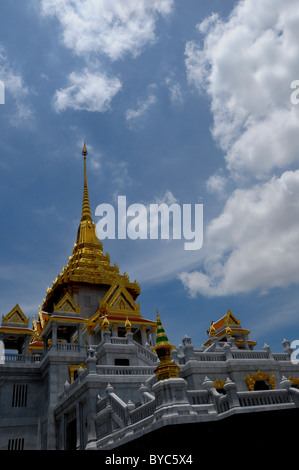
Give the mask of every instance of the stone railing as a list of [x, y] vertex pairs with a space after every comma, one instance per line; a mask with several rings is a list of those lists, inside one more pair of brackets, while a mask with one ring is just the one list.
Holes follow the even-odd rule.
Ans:
[[287, 353], [272, 353], [272, 356], [274, 360], [279, 361], [289, 361], [290, 359], [290, 355]]
[[279, 389], [275, 390], [267, 391], [269, 390], [238, 392], [239, 403], [241, 407], [248, 407], [259, 406], [283, 404], [291, 403], [292, 399], [290, 394], [288, 390], [284, 389]]
[[210, 404], [212, 403], [210, 394], [209, 394], [207, 390], [187, 390], [187, 396], [189, 401], [191, 405], [205, 405]]
[[87, 350], [87, 347], [85, 345], [81, 345], [81, 346], [77, 343], [71, 343], [61, 342], [63, 343], [57, 342], [59, 343], [53, 344], [51, 345], [49, 349], [49, 350], [54, 349], [55, 349], [59, 351], [82, 351]]
[[194, 349], [192, 344], [185, 345], [174, 352], [173, 356], [176, 362], [183, 365], [191, 359], [199, 361], [210, 362], [225, 361], [229, 359], [246, 360], [265, 360], [286, 361], [290, 361], [290, 353], [286, 352], [280, 353], [272, 353], [270, 347], [266, 343], [262, 350], [239, 349], [232, 343], [217, 342], [205, 350], [198, 350]]
[[269, 359], [269, 353], [268, 351], [256, 350], [233, 350], [232, 348], [231, 352], [233, 360], [234, 359], [255, 359], [253, 360], [260, 359]]
[[39, 362], [43, 359], [44, 355], [28, 355], [20, 354], [8, 353], [4, 353], [3, 355], [2, 353], [0, 360], [0, 364], [23, 363], [34, 363]]
[[219, 361], [225, 361], [226, 359], [225, 353], [223, 352], [206, 352], [194, 351], [195, 357], [196, 360], [201, 361], [209, 362], [214, 361], [212, 362]]
[[153, 417], [155, 409], [156, 409], [156, 404], [155, 397], [153, 397], [150, 401], [146, 403], [131, 411], [130, 416], [131, 420], [131, 424], [134, 424], [147, 418], [151, 416]]
[[112, 413], [118, 417], [120, 421], [120, 422], [117, 423], [122, 427], [126, 426], [128, 423], [128, 416], [129, 414], [128, 405], [119, 398], [115, 393], [111, 392], [109, 395], [108, 401], [111, 407]]
[[155, 363], [158, 361], [158, 358], [156, 354], [142, 346], [138, 343], [134, 341], [134, 343], [137, 349], [137, 354], [142, 357], [146, 359], [150, 360], [150, 362]]
[[216, 402], [216, 406], [218, 414], [224, 413], [224, 412], [228, 411], [230, 407], [229, 406], [228, 399], [227, 395], [220, 395], [219, 397], [218, 395]]
[[97, 411], [98, 413], [105, 409], [107, 407], [108, 403], [108, 397], [106, 396], [102, 397], [98, 396], [97, 407]]
[[[213, 386], [213, 382], [206, 378], [203, 384], [206, 390], [186, 390], [187, 400], [189, 407], [174, 410], [174, 405], [180, 406], [181, 401], [177, 404], [169, 399], [169, 380], [165, 386], [164, 397], [161, 404], [155, 395], [150, 394], [149, 401], [137, 407], [132, 402], [124, 403], [113, 391], [113, 387], [109, 386], [106, 391], [107, 396], [99, 400], [97, 409], [98, 413], [97, 420], [102, 430], [99, 435], [98, 448], [103, 449], [111, 448], [115, 445], [120, 445], [132, 436], [137, 437], [144, 434], [145, 430], [149, 431], [154, 426], [159, 426], [161, 422], [161, 417], [175, 419], [179, 423], [206, 421], [210, 414], [212, 420], [237, 413], [244, 413], [244, 408], [249, 408], [253, 411], [262, 411], [294, 408], [299, 407], [299, 390], [292, 388], [288, 380], [284, 379], [281, 383], [282, 388], [273, 390], [249, 391], [238, 391], [235, 383], [228, 379], [224, 386], [225, 394], [218, 393]], [[112, 426], [107, 424], [112, 417], [119, 426], [117, 430], [113, 430]]]
[[128, 342], [127, 338], [123, 337], [113, 337], [112, 335], [111, 339], [111, 343], [114, 344], [128, 344]]
[[83, 370], [84, 369], [79, 369], [77, 378], [70, 384], [67, 380], [65, 383], [64, 387], [64, 391], [60, 394], [58, 398], [60, 400], [69, 395], [85, 378], [88, 374], [89, 372], [87, 369]]
[[147, 375], [149, 376], [154, 374], [154, 371], [155, 367], [153, 366], [123, 366], [103, 365], [97, 365], [96, 370], [98, 375]]

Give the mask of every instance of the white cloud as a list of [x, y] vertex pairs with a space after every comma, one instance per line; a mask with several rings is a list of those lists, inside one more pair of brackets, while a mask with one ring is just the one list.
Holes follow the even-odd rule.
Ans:
[[[85, 60], [88, 65], [93, 67], [94, 72], [89, 74], [84, 78], [83, 74], [71, 73], [68, 78], [70, 83], [68, 87], [57, 91], [55, 95], [55, 107], [56, 111], [62, 111], [69, 107], [77, 110], [98, 111], [102, 112], [108, 109], [111, 100], [119, 90], [121, 86], [119, 79], [115, 77], [109, 79], [104, 72], [104, 67], [99, 61], [99, 56], [106, 56], [112, 61], [118, 60], [129, 54], [135, 57], [140, 54], [145, 46], [155, 41], [155, 30], [156, 22], [159, 16], [167, 16], [171, 13], [174, 0], [124, 0], [41, 0], [41, 12], [44, 16], [57, 18], [62, 28], [62, 41], [66, 47]], [[136, 118], [145, 111], [155, 99], [152, 95], [147, 102], [137, 111], [128, 111], [128, 119]]]
[[185, 272], [180, 275], [181, 280], [192, 295], [200, 294], [208, 296], [228, 295], [257, 290], [264, 291], [276, 287], [284, 287], [294, 283], [299, 283], [299, 263], [298, 259], [299, 245], [299, 170], [284, 172], [280, 178], [273, 178], [268, 182], [257, 185], [249, 189], [236, 189], [227, 201], [221, 215], [210, 222], [205, 237], [207, 254], [204, 264], [204, 272]]
[[180, 83], [176, 82], [171, 76], [167, 76], [169, 77], [166, 77], [165, 82], [168, 87], [170, 95], [171, 102], [174, 104], [181, 104], [183, 101], [183, 97]]
[[41, 7], [43, 14], [57, 17], [62, 26], [64, 44], [78, 55], [85, 56], [91, 53], [102, 53], [106, 55], [112, 60], [120, 59], [124, 54], [129, 53], [136, 57], [147, 43], [152, 43], [155, 39], [155, 26], [158, 15], [167, 16], [172, 11], [173, 0], [126, 0], [126, 3], [122, 0], [42, 0]]
[[[98, 149], [94, 148], [92, 144], [89, 141], [87, 145], [88, 155], [88, 166], [92, 170], [97, 172], [98, 171], [102, 169], [103, 159], [103, 157], [101, 153]], [[78, 155], [82, 156], [81, 155], [83, 144], [84, 141], [85, 143], [85, 137], [81, 135], [79, 136], [81, 137], [77, 137], [76, 141], [76, 146], [78, 151]], [[75, 130], [76, 134], [78, 134], [78, 130], [76, 127]]]
[[[237, 3], [226, 22], [215, 13], [197, 26], [203, 38], [202, 45], [194, 41], [188, 42], [185, 49], [187, 76], [190, 84], [201, 93], [207, 93], [211, 101], [211, 110], [214, 121], [212, 135], [225, 154], [226, 166], [238, 187], [228, 198], [221, 214], [207, 224], [204, 245], [202, 270], [181, 273], [180, 279], [192, 295], [218, 296], [250, 292], [256, 290], [264, 292], [270, 289], [299, 283], [299, 202], [299, 171], [293, 170], [299, 161], [299, 107], [291, 103], [291, 83], [299, 77], [298, 61], [299, 51], [299, 13], [297, 1], [269, 0], [244, 0]], [[216, 172], [207, 182], [207, 190], [223, 194], [225, 186], [220, 174]]]
[[121, 88], [121, 82], [116, 78], [109, 78], [99, 72], [93, 73], [86, 69], [80, 74], [74, 72], [69, 75], [69, 87], [55, 91], [54, 104], [55, 110], [59, 112], [69, 108], [76, 110], [85, 110], [93, 112], [103, 112], [109, 109], [110, 103], [113, 98]]
[[152, 94], [150, 94], [147, 99], [143, 101], [139, 101], [136, 109], [128, 109], [126, 113], [126, 120], [129, 121], [135, 120], [140, 118], [144, 116], [147, 112], [151, 106], [153, 106], [156, 102], [156, 96]]
[[156, 197], [155, 199], [155, 203], [160, 204], [166, 204], [170, 205], [176, 203], [178, 203], [178, 201], [170, 190], [166, 190], [164, 195], [161, 199], [161, 197]]
[[223, 21], [215, 14], [199, 25], [199, 30], [205, 34], [203, 47], [193, 41], [186, 44], [186, 65], [189, 82], [194, 84], [200, 91], [205, 90], [211, 98], [211, 108], [214, 119], [213, 135], [226, 153], [227, 166], [234, 176], [249, 172], [255, 177], [263, 177], [276, 168], [283, 169], [287, 165], [299, 161], [299, 154], [296, 150], [299, 146], [299, 108], [291, 104], [290, 99], [291, 92], [290, 88], [291, 82], [299, 77], [298, 63], [299, 49], [299, 13], [297, 1], [269, 0], [247, 0], [238, 3], [227, 22]]
[[206, 185], [208, 192], [216, 194], [219, 198], [223, 198], [226, 194], [227, 178], [222, 175], [218, 172], [209, 177], [207, 181]]
[[4, 85], [4, 96], [7, 110], [8, 104], [12, 102], [7, 98], [11, 95], [14, 105], [13, 109], [9, 106], [10, 121], [12, 125], [17, 125], [32, 116], [32, 109], [26, 102], [26, 98], [29, 93], [28, 87], [25, 84], [21, 73], [14, 70], [10, 64], [5, 52], [5, 50], [0, 44], [0, 79]]

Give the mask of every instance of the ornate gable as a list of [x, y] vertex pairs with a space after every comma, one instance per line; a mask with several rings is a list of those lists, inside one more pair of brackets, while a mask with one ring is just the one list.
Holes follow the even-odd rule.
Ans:
[[54, 312], [73, 313], [80, 313], [80, 307], [76, 305], [74, 301], [68, 292], [67, 292], [59, 302], [58, 305], [54, 304]]
[[27, 318], [18, 304], [15, 305], [15, 306], [6, 316], [2, 315], [2, 325], [18, 326], [22, 327], [29, 325], [29, 317]]
[[225, 324], [230, 325], [237, 325], [241, 326], [241, 325], [240, 321], [236, 319], [236, 318], [229, 309], [225, 317], [224, 322]]
[[106, 294], [101, 303], [101, 305], [105, 305], [107, 312], [111, 311], [121, 313], [125, 311], [131, 314], [140, 315], [139, 301], [137, 305], [132, 296], [128, 290], [120, 283], [114, 283], [111, 287]]

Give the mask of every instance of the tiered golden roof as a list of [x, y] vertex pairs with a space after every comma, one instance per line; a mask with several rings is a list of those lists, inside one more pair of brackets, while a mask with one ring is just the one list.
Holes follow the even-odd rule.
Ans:
[[77, 239], [70, 257], [67, 264], [53, 282], [51, 288], [47, 289], [46, 297], [43, 302], [42, 307], [42, 311], [51, 312], [53, 309], [54, 303], [58, 302], [63, 292], [69, 289], [71, 285], [84, 283], [87, 284], [105, 284], [110, 286], [117, 282], [121, 283], [128, 291], [134, 300], [135, 300], [140, 293], [140, 287], [137, 281], [130, 282], [129, 278], [125, 272], [122, 276], [119, 272], [119, 268], [115, 263], [112, 267], [110, 263], [110, 257], [108, 253], [104, 254], [102, 242], [98, 238], [96, 232], [96, 227], [92, 219], [90, 207], [87, 182], [86, 159], [88, 153], [84, 142], [82, 153], [84, 160], [84, 176], [83, 199], [81, 220], [78, 228]]
[[[111, 265], [109, 253], [103, 254], [103, 243], [97, 238], [96, 228], [91, 215], [87, 179], [86, 158], [88, 154], [85, 142], [82, 152], [84, 159], [83, 197], [81, 218], [77, 234], [77, 238], [67, 264], [53, 282], [51, 287], [48, 287], [46, 296], [39, 310], [37, 321], [34, 318], [34, 336], [31, 346], [41, 347], [40, 341], [49, 324], [50, 320], [54, 319], [63, 323], [68, 322], [84, 322], [83, 331], [87, 330], [90, 335], [98, 331], [98, 325], [103, 330], [111, 329], [115, 330], [119, 327], [124, 327], [127, 331], [142, 327], [142, 332], [146, 334], [150, 331], [156, 332], [156, 322], [142, 317], [139, 304], [136, 300], [140, 293], [140, 287], [136, 280], [131, 282], [127, 273], [120, 274], [117, 264]], [[94, 288], [101, 287], [101, 294], [98, 298], [98, 308], [93, 312], [86, 313], [83, 305], [80, 309], [78, 292], [80, 288]]]

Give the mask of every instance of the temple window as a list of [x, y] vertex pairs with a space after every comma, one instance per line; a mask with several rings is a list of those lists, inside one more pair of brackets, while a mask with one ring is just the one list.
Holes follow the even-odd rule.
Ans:
[[271, 388], [266, 380], [256, 380], [255, 384], [254, 385], [254, 389], [255, 391], [262, 390], [268, 390]]
[[24, 450], [24, 438], [13, 438], [8, 440], [8, 450]]
[[28, 385], [26, 384], [14, 384], [13, 386], [12, 403], [12, 407], [26, 407], [27, 405], [27, 399]]
[[115, 365], [118, 366], [127, 366], [131, 365], [129, 363], [129, 359], [123, 358], [116, 358], [115, 361]]

